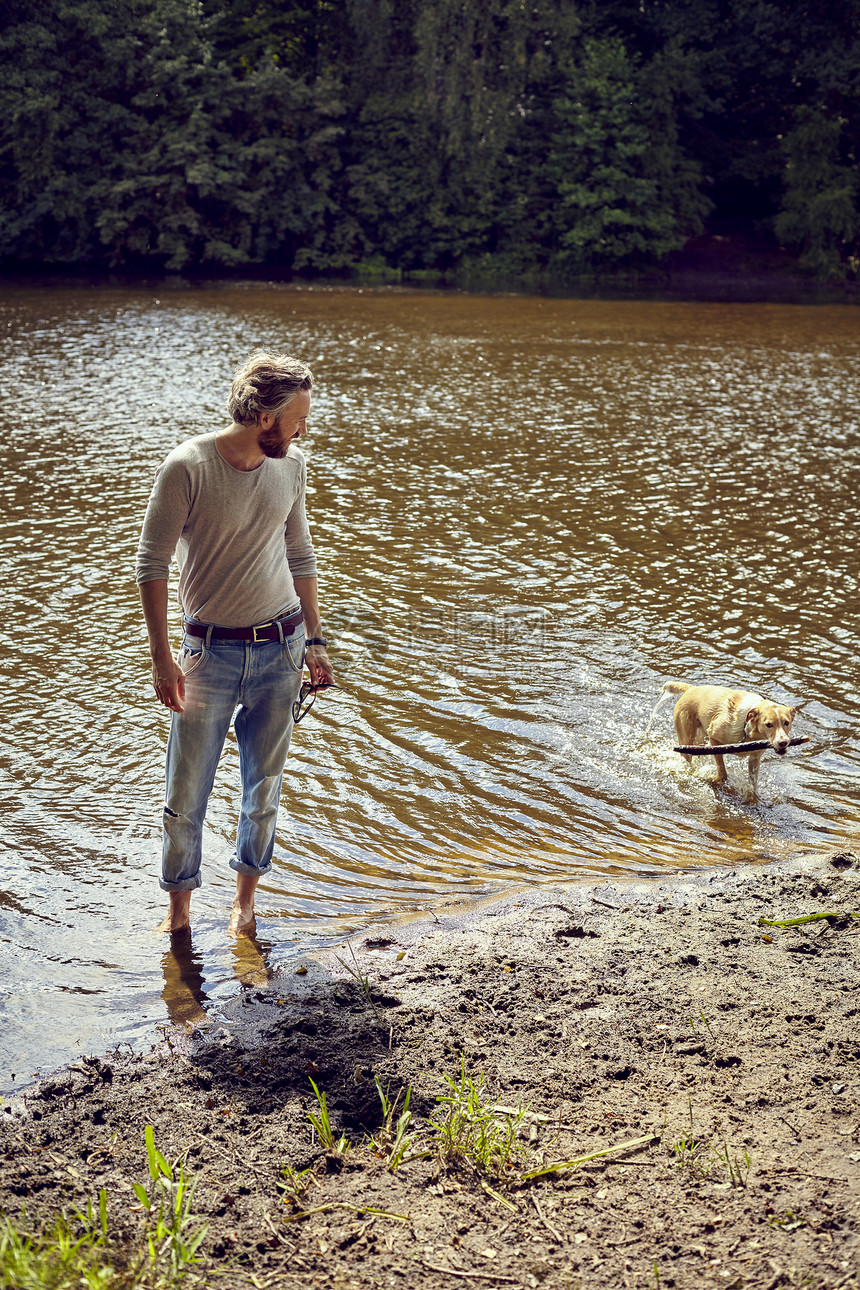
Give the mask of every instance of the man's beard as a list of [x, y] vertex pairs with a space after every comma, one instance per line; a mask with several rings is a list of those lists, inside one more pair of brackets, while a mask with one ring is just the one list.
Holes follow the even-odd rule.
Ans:
[[284, 442], [280, 432], [275, 426], [270, 429], [262, 432], [257, 439], [258, 446], [267, 458], [280, 459], [286, 457], [289, 447], [289, 442]]

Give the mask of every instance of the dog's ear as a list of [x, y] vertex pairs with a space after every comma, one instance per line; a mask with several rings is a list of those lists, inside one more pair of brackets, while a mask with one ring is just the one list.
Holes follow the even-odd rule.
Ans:
[[756, 707], [748, 711], [745, 720], [745, 724], [759, 717], [759, 709]]
[[789, 707], [788, 710], [791, 719], [793, 720], [797, 713], [797, 707]]

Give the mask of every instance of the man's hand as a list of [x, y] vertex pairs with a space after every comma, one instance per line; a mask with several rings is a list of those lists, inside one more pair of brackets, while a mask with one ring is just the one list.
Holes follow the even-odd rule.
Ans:
[[168, 585], [166, 580], [157, 579], [141, 584], [139, 589], [150, 643], [150, 653], [153, 661], [152, 682], [159, 701], [171, 711], [182, 712], [185, 693], [185, 677], [171, 652], [167, 622]]
[[308, 647], [305, 654], [305, 662], [309, 670], [311, 682], [315, 685], [326, 684], [333, 684], [333, 669], [327, 655], [325, 647], [313, 645]]
[[[318, 603], [317, 578], [313, 577], [294, 577], [294, 583], [301, 607], [307, 639], [324, 638]], [[311, 645], [306, 648], [305, 659], [312, 685], [333, 684], [333, 670], [324, 645]]]
[[171, 655], [166, 658], [153, 662], [153, 684], [157, 697], [162, 704], [170, 710], [180, 713], [184, 710], [182, 702], [185, 696], [185, 677], [183, 672]]

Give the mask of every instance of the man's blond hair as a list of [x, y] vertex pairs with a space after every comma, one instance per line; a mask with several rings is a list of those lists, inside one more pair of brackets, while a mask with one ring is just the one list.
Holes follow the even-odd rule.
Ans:
[[300, 390], [310, 390], [313, 385], [312, 373], [305, 363], [295, 358], [259, 349], [251, 354], [238, 370], [234, 378], [227, 404], [228, 411], [234, 422], [243, 425], [255, 425], [261, 413], [268, 413], [277, 418], [292, 401]]

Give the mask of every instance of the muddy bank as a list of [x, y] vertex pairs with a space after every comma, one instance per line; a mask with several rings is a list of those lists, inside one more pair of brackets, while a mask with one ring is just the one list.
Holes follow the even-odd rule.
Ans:
[[[86, 1060], [22, 1096], [0, 1117], [0, 1207], [17, 1216], [24, 1201], [34, 1222], [106, 1189], [115, 1241], [138, 1239], [143, 1219], [131, 1184], [146, 1181], [144, 1126], [153, 1124], [158, 1147], [199, 1177], [194, 1210], [210, 1226], [199, 1271], [219, 1286], [322, 1287], [509, 1285], [528, 1287], [860, 1287], [860, 1053], [857, 970], [860, 857], [842, 855], [633, 882], [611, 881], [536, 892], [371, 934], [307, 960], [304, 973], [253, 983], [217, 1015], [188, 1033], [176, 1028], [152, 1053]], [[451, 1104], [438, 1102], [463, 1070], [502, 1108], [528, 1107], [509, 1146], [481, 1166], [461, 1124], [465, 1153], [439, 1141]], [[375, 1076], [391, 1096], [411, 1088], [410, 1153], [423, 1156], [389, 1171], [394, 1129], [386, 1135]], [[325, 1151], [308, 1118], [319, 1111], [309, 1078], [324, 1092], [341, 1151]], [[523, 1175], [616, 1146], [619, 1152], [525, 1181]], [[783, 929], [759, 924], [818, 912], [835, 916]]]

